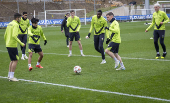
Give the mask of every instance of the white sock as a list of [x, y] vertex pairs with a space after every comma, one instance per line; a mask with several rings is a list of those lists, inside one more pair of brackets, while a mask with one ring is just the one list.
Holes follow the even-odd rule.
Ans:
[[112, 58], [115, 60], [116, 63], [118, 61], [116, 57]]
[[72, 50], [69, 50], [69, 53], [72, 54]]
[[22, 57], [26, 56], [24, 55], [26, 54], [22, 54]]
[[37, 62], [37, 65], [40, 65], [40, 62]]
[[80, 50], [81, 54], [83, 54], [83, 50]]
[[14, 78], [14, 72], [10, 72], [10, 78]]
[[8, 72], [8, 77], [10, 77], [10, 72]]
[[124, 66], [123, 62], [120, 63], [121, 67], [125, 67]]
[[31, 67], [31, 64], [28, 64], [28, 67]]
[[163, 52], [163, 54], [166, 54], [166, 52]]
[[105, 59], [102, 59], [102, 61], [105, 61]]
[[157, 54], [160, 54], [158, 51]]

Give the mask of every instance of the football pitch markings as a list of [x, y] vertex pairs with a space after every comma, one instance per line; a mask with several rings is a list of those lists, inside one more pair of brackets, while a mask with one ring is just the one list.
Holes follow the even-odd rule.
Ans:
[[[125, 93], [116, 92], [101, 90], [93, 89], [82, 87], [75, 86], [69, 85], [59, 84], [44, 82], [40, 81], [36, 81], [23, 79], [18, 79], [18, 80], [27, 82], [34, 83], [43, 84], [56, 86], [65, 87], [76, 89], [90, 91], [103, 93], [107, 93], [112, 94], [125, 96], [132, 97], [140, 98], [147, 99], [155, 100], [159, 101], [163, 101], [170, 102], [170, 100], [166, 99], [159, 98], [155, 97], [144, 96], [138, 95], [129, 94]], [[7, 77], [0, 76], [0, 78], [8, 79], [7, 78]]]
[[[154, 59], [140, 58], [132, 58], [126, 57], [122, 57], [120, 58], [126, 59], [139, 60], [144, 60], [157, 61], [170, 61], [170, 60], [164, 59]], [[53, 55], [51, 54], [56, 55], [66, 55], [67, 56], [69, 54], [65, 54], [53, 53], [42, 53], [44, 54], [48, 54]], [[102, 56], [90, 55], [85, 55], [85, 57], [100, 57]], [[6, 51], [0, 50], [0, 52], [8, 52]], [[76, 55], [72, 54], [72, 56], [79, 56], [81, 55]], [[109, 57], [111, 56], [107, 56], [105, 57]], [[18, 52], [20, 52], [19, 50]]]

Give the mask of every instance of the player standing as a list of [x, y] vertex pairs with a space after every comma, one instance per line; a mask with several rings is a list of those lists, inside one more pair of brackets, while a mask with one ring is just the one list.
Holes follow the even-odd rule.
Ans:
[[[27, 17], [27, 12], [23, 12], [23, 15], [19, 24], [19, 33], [18, 37], [22, 43], [23, 42], [26, 46], [27, 40], [27, 30], [30, 25], [29, 20]], [[23, 60], [28, 59], [28, 58], [25, 53], [26, 47], [27, 46], [23, 47], [21, 46], [22, 55], [21, 60]]]
[[6, 47], [8, 51], [9, 56], [11, 60], [10, 65], [9, 63], [9, 68], [8, 77], [10, 81], [18, 81], [18, 79], [14, 77], [14, 73], [19, 59], [17, 46], [17, 42], [23, 47], [26, 45], [23, 43], [17, 38], [19, 29], [19, 23], [21, 19], [21, 14], [17, 13], [15, 13], [14, 16], [14, 20], [8, 24], [8, 25], [5, 32], [4, 38], [6, 43]]
[[94, 27], [94, 44], [96, 51], [99, 51], [97, 52], [101, 53], [102, 57], [102, 62], [99, 64], [103, 64], [106, 63], [105, 59], [105, 55], [103, 45], [105, 35], [105, 31], [104, 28], [107, 27], [107, 22], [104, 17], [100, 16], [102, 15], [102, 11], [100, 9], [97, 13], [97, 15], [94, 15], [92, 18], [91, 25], [88, 36], [86, 36], [87, 39], [90, 38], [91, 33]]
[[[67, 27], [67, 18], [71, 15], [68, 13], [66, 13], [64, 20], [62, 22], [61, 27], [61, 31], [62, 33], [65, 32], [66, 42], [68, 48], [69, 46], [69, 27]], [[63, 29], [64, 27], [64, 31]]]
[[86, 56], [83, 54], [83, 50], [82, 45], [80, 40], [81, 40], [79, 32], [81, 25], [79, 17], [75, 16], [75, 11], [73, 10], [70, 11], [71, 16], [68, 18], [67, 23], [67, 27], [69, 27], [69, 33], [70, 31], [69, 37], [69, 41], [70, 39], [69, 44], [69, 53], [68, 57], [72, 56], [72, 44], [74, 37], [76, 42], [77, 40], [77, 44], [78, 43], [81, 55], [82, 56]]
[[33, 53], [34, 52], [39, 54], [38, 63], [37, 61], [36, 67], [40, 68], [44, 68], [40, 65], [40, 63], [43, 57], [43, 53], [41, 48], [40, 45], [40, 35], [44, 40], [44, 45], [46, 45], [47, 41], [42, 29], [41, 26], [38, 25], [39, 19], [33, 18], [31, 20], [32, 24], [33, 25], [28, 28], [29, 42], [28, 41], [29, 45], [29, 51], [28, 49], [29, 54], [28, 63], [29, 71], [31, 71], [33, 69], [31, 65], [31, 61]]
[[121, 44], [120, 30], [119, 23], [115, 20], [114, 15], [112, 12], [110, 12], [106, 14], [107, 19], [111, 24], [109, 28], [107, 27], [104, 28], [110, 31], [107, 33], [106, 32], [107, 38], [106, 44], [110, 43], [109, 44], [108, 46], [105, 50], [105, 51], [109, 56], [115, 60], [115, 68], [117, 68], [119, 64], [119, 60], [120, 62], [121, 67], [115, 70], [125, 70], [125, 68], [120, 56], [118, 54], [119, 48], [120, 42]]
[[165, 23], [168, 23], [169, 21], [169, 19], [167, 15], [164, 11], [159, 10], [160, 8], [160, 3], [159, 5], [158, 3], [154, 5], [155, 12], [153, 14], [152, 20], [152, 24], [144, 31], [147, 32], [148, 32], [150, 28], [152, 28], [155, 24], [154, 30], [154, 34], [153, 32], [154, 38], [154, 43], [157, 54], [156, 53], [156, 58], [157, 60], [160, 56], [159, 50], [158, 39], [160, 39], [160, 43], [162, 47], [163, 51], [163, 54], [161, 58], [164, 59], [167, 53], [166, 51], [166, 47], [164, 43], [165, 33]]

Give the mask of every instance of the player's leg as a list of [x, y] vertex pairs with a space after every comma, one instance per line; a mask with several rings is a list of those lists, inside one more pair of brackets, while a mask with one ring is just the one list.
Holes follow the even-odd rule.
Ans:
[[69, 38], [69, 53], [68, 57], [72, 56], [72, 44], [75, 34], [74, 33], [70, 33]]
[[28, 66], [30, 72], [33, 68], [31, 65], [32, 58], [35, 47], [35, 45], [33, 44], [29, 44], [28, 47], [28, 51], [29, 55], [28, 60]]
[[99, 52], [100, 53], [101, 53], [99, 47], [99, 35], [94, 35], [94, 44], [95, 50]]
[[112, 59], [113, 57], [113, 59], [115, 62], [115, 67], [116, 69], [119, 65], [119, 61], [120, 62], [115, 56], [114, 53], [118, 52], [116, 53], [118, 53], [119, 45], [118, 43], [110, 42], [108, 46], [105, 50], [106, 55], [107, 53]]
[[[18, 38], [22, 43], [23, 41], [23, 34], [19, 34], [18, 37]], [[21, 57], [21, 60], [25, 60], [23, 54]], [[21, 52], [23, 48], [20, 44]]]
[[27, 40], [27, 35], [25, 34], [23, 34], [23, 38], [21, 39], [24, 41], [22, 41], [25, 45], [25, 47], [22, 47], [22, 57], [26, 59], [28, 59], [28, 58], [25, 53]]
[[76, 32], [75, 37], [75, 41], [77, 41], [77, 43], [78, 43], [81, 55], [81, 56], [85, 56], [83, 53], [83, 48], [81, 43], [81, 39], [79, 33], [80, 32]]
[[36, 65], [36, 67], [40, 68], [44, 68], [40, 65], [40, 63], [42, 60], [43, 56], [43, 52], [41, 51], [42, 52], [38, 52], [39, 56], [38, 61]]
[[68, 46], [69, 48], [69, 34], [68, 32], [67, 34], [65, 30], [66, 41], [67, 48]]
[[154, 30], [154, 34], [153, 32], [154, 38], [154, 43], [157, 54], [156, 53], [156, 58], [157, 60], [160, 56], [159, 50], [158, 39], [159, 37], [158, 30]]
[[166, 47], [164, 43], [165, 34], [165, 30], [159, 30], [160, 43], [162, 47], [163, 51], [163, 56], [162, 54], [161, 58], [164, 59], [167, 53], [166, 52]]
[[106, 63], [105, 58], [104, 50], [103, 46], [104, 38], [104, 33], [103, 33], [99, 35], [99, 48], [102, 56], [102, 60], [101, 64], [102, 64]]
[[9, 74], [8, 72], [9, 80], [12, 81], [19, 81], [14, 77], [14, 73], [19, 59], [18, 52], [17, 48], [8, 48], [7, 47], [8, 51], [11, 61], [9, 65]]

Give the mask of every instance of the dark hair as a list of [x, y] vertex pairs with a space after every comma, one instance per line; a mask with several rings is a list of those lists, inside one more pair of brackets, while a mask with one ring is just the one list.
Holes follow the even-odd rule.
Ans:
[[99, 11], [102, 15], [102, 10], [98, 10], [98, 13]]
[[23, 16], [25, 14], [27, 14], [27, 12], [23, 12]]
[[14, 14], [14, 19], [22, 17], [21, 16], [21, 14], [17, 13]]
[[109, 16], [113, 15], [113, 16], [115, 15], [111, 12], [110, 12], [106, 14], [106, 16], [109, 15]]
[[33, 17], [31, 20], [32, 23], [36, 23], [39, 22], [39, 19]]
[[74, 10], [71, 10], [70, 13], [75, 12]]
[[71, 14], [67, 13], [66, 13], [65, 16], [66, 18], [66, 15], [70, 14], [69, 15]]

